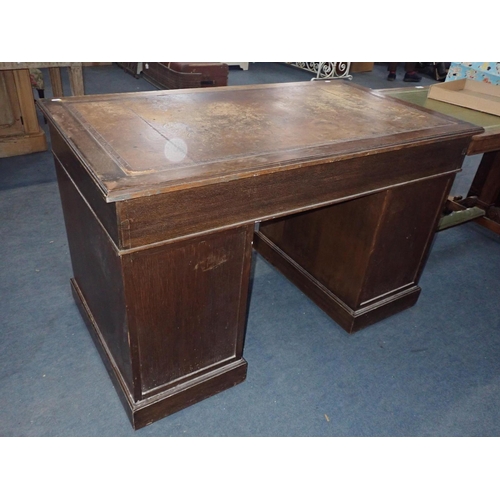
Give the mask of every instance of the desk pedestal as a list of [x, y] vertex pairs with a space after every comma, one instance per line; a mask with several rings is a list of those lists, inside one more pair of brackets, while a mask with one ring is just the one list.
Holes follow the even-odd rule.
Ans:
[[444, 202], [443, 194], [449, 191], [454, 175], [394, 188], [353, 200], [278, 220], [262, 223], [255, 239], [256, 249], [347, 331], [351, 333], [413, 305], [419, 296], [420, 289], [417, 285]]
[[75, 300], [112, 379], [133, 426], [137, 429], [239, 383], [246, 378], [247, 364], [243, 357], [243, 349], [251, 260], [252, 238], [256, 249], [311, 298], [348, 332], [353, 332], [413, 305], [421, 292], [417, 285], [441, 211], [455, 174], [448, 174], [391, 188], [343, 202], [262, 223], [254, 236], [254, 222], [208, 233], [176, 238], [127, 249], [119, 248], [103, 225], [107, 219], [84, 198], [65, 168], [56, 158], [56, 167], [74, 274], [71, 284]]
[[237, 384], [246, 379], [247, 363], [242, 357], [251, 259], [251, 240], [254, 228], [253, 224], [205, 235], [171, 241], [127, 251], [118, 249], [92, 210], [82, 197], [63, 167], [56, 160], [56, 166], [74, 274], [71, 284], [75, 300], [111, 377], [134, 428], [139, 428]]

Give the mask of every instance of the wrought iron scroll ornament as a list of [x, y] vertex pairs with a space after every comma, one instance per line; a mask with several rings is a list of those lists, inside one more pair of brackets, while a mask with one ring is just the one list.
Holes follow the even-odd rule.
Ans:
[[332, 79], [343, 78], [352, 79], [352, 75], [349, 75], [350, 66], [350, 62], [289, 62], [289, 64], [294, 66], [316, 74], [316, 79]]

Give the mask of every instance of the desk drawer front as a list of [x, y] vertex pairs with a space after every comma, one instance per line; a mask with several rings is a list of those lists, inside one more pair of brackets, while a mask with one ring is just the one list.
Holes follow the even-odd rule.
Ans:
[[123, 248], [132, 248], [156, 242], [236, 225], [266, 220], [331, 204], [344, 200], [460, 170], [469, 138], [459, 140], [403, 149], [382, 154], [377, 154], [266, 175], [258, 176], [136, 199], [118, 202], [119, 216], [123, 226], [128, 228], [123, 234]]

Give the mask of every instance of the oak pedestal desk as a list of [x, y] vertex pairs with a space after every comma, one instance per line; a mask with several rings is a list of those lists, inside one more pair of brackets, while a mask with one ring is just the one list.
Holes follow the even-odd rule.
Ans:
[[141, 427], [245, 380], [247, 369], [243, 354], [252, 246], [296, 284], [346, 330], [350, 333], [413, 305], [421, 292], [418, 284], [443, 205], [473, 135], [482, 132], [481, 128], [371, 91], [346, 82], [312, 82], [85, 96], [41, 101], [39, 105], [48, 119], [73, 268], [72, 290], [77, 303], [135, 429]]

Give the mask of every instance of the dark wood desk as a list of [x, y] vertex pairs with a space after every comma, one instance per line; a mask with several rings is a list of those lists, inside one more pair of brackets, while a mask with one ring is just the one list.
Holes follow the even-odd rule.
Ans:
[[478, 223], [500, 235], [500, 116], [489, 114], [427, 98], [429, 87], [423, 88], [407, 88], [385, 89], [377, 91], [383, 94], [433, 110], [458, 119], [466, 121], [484, 128], [483, 132], [473, 137], [468, 149], [467, 155], [483, 154], [482, 158], [466, 199], [454, 201], [450, 200], [449, 207], [456, 210], [465, 210], [474, 206], [484, 211], [486, 215], [473, 219]]
[[[243, 352], [252, 245], [294, 281], [350, 333], [414, 304], [420, 292], [419, 281], [443, 204], [473, 136], [482, 131], [478, 127], [397, 101], [345, 82], [308, 82], [301, 83], [71, 97], [39, 104], [48, 118], [74, 273], [72, 283], [75, 299], [103, 358], [134, 427], [138, 428], [245, 380], [247, 365]], [[261, 223], [254, 238], [255, 222]]]

